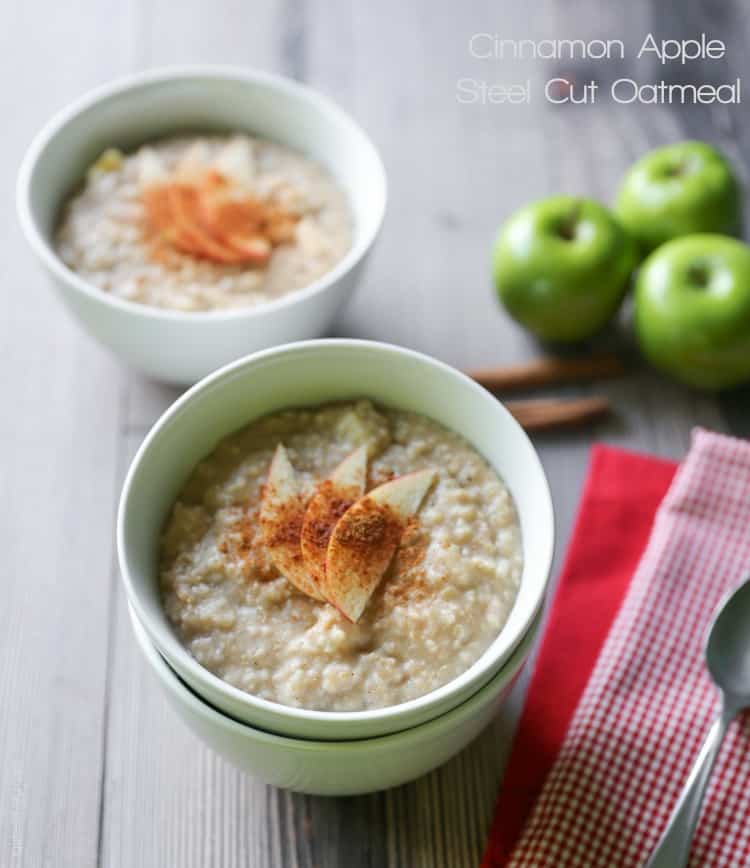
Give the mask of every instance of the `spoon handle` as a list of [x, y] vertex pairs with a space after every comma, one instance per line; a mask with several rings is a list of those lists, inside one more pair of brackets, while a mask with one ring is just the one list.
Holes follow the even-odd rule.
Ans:
[[664, 832], [645, 867], [646, 868], [680, 868], [687, 865], [693, 836], [697, 824], [706, 787], [717, 756], [729, 724], [735, 714], [722, 702], [721, 710], [708, 733], [675, 808]]

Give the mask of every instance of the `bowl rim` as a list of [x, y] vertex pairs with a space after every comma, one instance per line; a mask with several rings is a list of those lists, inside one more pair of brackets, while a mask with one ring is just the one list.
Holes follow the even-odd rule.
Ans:
[[[23, 235], [36, 255], [52, 274], [92, 300], [134, 316], [170, 322], [231, 321], [265, 315], [303, 301], [326, 290], [357, 265], [372, 246], [382, 227], [388, 198], [387, 178], [382, 158], [370, 137], [354, 118], [329, 97], [313, 88], [282, 75], [234, 65], [212, 64], [188, 64], [162, 67], [120, 77], [91, 89], [54, 114], [34, 136], [23, 157], [16, 182], [16, 208]], [[85, 113], [126, 92], [190, 79], [227, 81], [261, 86], [285, 95], [295, 96], [315, 106], [321, 115], [326, 115], [349, 130], [358, 139], [371, 160], [381, 192], [379, 211], [371, 225], [333, 268], [308, 285], [252, 307], [198, 311], [184, 311], [156, 307], [116, 297], [91, 284], [65, 265], [37, 224], [31, 205], [31, 188], [41, 156], [59, 133]]]
[[[528, 436], [503, 404], [470, 377], [446, 363], [420, 352], [392, 344], [357, 339], [334, 338], [294, 342], [251, 354], [228, 364], [209, 375], [190, 388], [171, 405], [154, 424], [138, 448], [125, 477], [118, 506], [116, 533], [119, 566], [127, 596], [141, 623], [160, 650], [169, 649], [199, 683], [209, 683], [212, 688], [240, 705], [303, 724], [307, 722], [336, 725], [393, 721], [440, 702], [475, 679], [481, 684], [482, 678], [492, 671], [495, 661], [505, 655], [507, 660], [528, 630], [543, 605], [548, 588], [555, 547], [554, 512], [549, 484], [541, 461]], [[170, 425], [200, 393], [212, 389], [244, 368], [254, 366], [274, 356], [303, 353], [332, 347], [357, 348], [411, 358], [439, 370], [441, 374], [462, 381], [463, 387], [475, 391], [506, 416], [525, 443], [542, 485], [543, 498], [537, 519], [547, 526], [548, 549], [541, 554], [545, 572], [537, 596], [529, 605], [515, 635], [489, 653], [505, 630], [507, 622], [485, 652], [470, 666], [454, 678], [434, 690], [396, 705], [360, 711], [321, 711], [289, 706], [256, 696], [231, 685], [201, 665], [179, 641], [173, 631], [162, 629], [160, 624], [154, 624], [145, 605], [141, 602], [130, 574], [125, 526], [131, 492], [141, 461], [163, 429]]]
[[540, 610], [506, 662], [493, 677], [458, 705], [435, 717], [411, 727], [382, 735], [362, 738], [331, 740], [300, 738], [270, 732], [237, 719], [215, 707], [186, 684], [161, 653], [141, 623], [132, 605], [128, 602], [128, 611], [136, 641], [151, 669], [166, 689], [208, 722], [243, 735], [249, 735], [261, 742], [279, 747], [307, 751], [337, 753], [346, 750], [383, 746], [422, 737], [433, 729], [443, 726], [450, 720], [467, 716], [503, 683], [516, 677], [528, 660], [534, 644], [541, 633], [543, 614]]

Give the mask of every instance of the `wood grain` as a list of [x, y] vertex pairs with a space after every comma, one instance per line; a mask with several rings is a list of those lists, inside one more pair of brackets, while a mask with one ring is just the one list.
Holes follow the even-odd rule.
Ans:
[[[132, 31], [132, 6], [113, 5], [109, 10], [92, 0], [76, 3], [76, 16], [55, 16], [29, 5], [5, 9], [0, 38], [0, 60], [3, 76], [0, 105], [4, 119], [0, 166], [0, 233], [3, 304], [0, 328], [2, 414], [0, 418], [0, 572], [3, 599], [0, 611], [0, 759], [3, 783], [0, 787], [0, 864], [9, 868], [49, 865], [97, 865], [106, 720], [108, 639], [114, 581], [112, 535], [119, 457], [123, 378], [117, 366], [66, 318], [28, 253], [13, 211], [15, 173], [32, 132], [79, 92], [127, 68], [129, 48], [121, 34]], [[64, 60], [51, 75], [49, 57], [60, 56], [59, 45], [66, 45]]]
[[[0, 614], [0, 768], [0, 866], [151, 866], [469, 868], [479, 861], [529, 670], [492, 726], [461, 756], [417, 782], [388, 792], [350, 799], [312, 798], [276, 791], [246, 777], [203, 748], [173, 715], [137, 655], [116, 574], [112, 527], [117, 492], [126, 464], [146, 430], [178, 393], [135, 376], [80, 334], [59, 306], [28, 255], [9, 205], [0, 215], [4, 303], [0, 326], [5, 413], [0, 422], [0, 540], [4, 601]], [[359, 119], [382, 151], [390, 181], [390, 205], [383, 236], [355, 298], [337, 322], [336, 333], [403, 343], [467, 369], [530, 361], [542, 350], [498, 311], [488, 272], [488, 250], [498, 223], [525, 201], [559, 190], [610, 199], [627, 164], [649, 147], [688, 136], [713, 139], [747, 172], [750, 125], [741, 108], [713, 107], [553, 107], [538, 99], [525, 106], [464, 106], [455, 101], [456, 81], [466, 75], [508, 82], [551, 75], [660, 77], [662, 70], [631, 59], [616, 67], [542, 63], [495, 64], [470, 58], [466, 42], [473, 32], [488, 30], [510, 38], [622, 38], [632, 49], [649, 29], [669, 38], [705, 31], [727, 40], [731, 56], [709, 72], [717, 77], [746, 73], [750, 16], [742, 0], [635, 0], [627, 4], [542, 0], [537, 5], [477, 0], [469, 4], [350, 0], [222, 0], [218, 3], [123, 0], [80, 0], [59, 13], [40, 0], [9, 9], [0, 37], [2, 81], [15, 83], [0, 92], [6, 123], [0, 147], [0, 194], [12, 202], [15, 170], [27, 142], [48, 115], [87, 88], [132, 70], [175, 62], [210, 61], [258, 66], [302, 78], [332, 96]], [[555, 499], [561, 556], [571, 525], [591, 442], [599, 439], [676, 458], [685, 451], [694, 424], [750, 433], [747, 389], [716, 400], [686, 391], [637, 364], [625, 377], [595, 384], [617, 413], [587, 429], [534, 435]], [[548, 397], [587, 399], [593, 387], [586, 382], [544, 387]], [[599, 349], [629, 348], [625, 310], [622, 325], [604, 338]]]

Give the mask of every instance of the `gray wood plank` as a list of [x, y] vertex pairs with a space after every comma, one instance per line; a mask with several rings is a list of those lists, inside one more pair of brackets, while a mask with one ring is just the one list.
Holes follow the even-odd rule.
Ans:
[[[419, 349], [458, 365], [505, 361], [529, 352], [526, 335], [502, 321], [491, 288], [488, 268], [489, 246], [499, 221], [524, 201], [545, 193], [547, 172], [543, 164], [544, 145], [537, 131], [541, 106], [502, 107], [466, 107], [455, 102], [457, 80], [494, 72], [470, 57], [467, 46], [470, 36], [496, 19], [496, 4], [435, 5], [388, 2], [375, 5], [319, 2], [310, 16], [309, 82], [340, 99], [369, 132], [382, 152], [389, 178], [390, 200], [383, 234], [362, 285], [337, 326], [341, 334], [385, 340]], [[535, 31], [524, 11], [505, 3], [502, 18], [508, 30]], [[521, 63], [516, 73], [521, 80], [534, 71]]]
[[[81, 0], [73, 15], [58, 16], [31, 4], [5, 9], [0, 39], [0, 57], [4, 86], [0, 92], [0, 108], [6, 121], [0, 146], [0, 196], [5, 205], [0, 214], [0, 271], [3, 287], [3, 314], [0, 318], [1, 389], [5, 408], [0, 423], [0, 539], [3, 604], [0, 610], [0, 751], [0, 863], [4, 866], [95, 865], [97, 861], [110, 603], [113, 585], [112, 536], [122, 403], [122, 377], [118, 366], [68, 320], [21, 238], [13, 207], [15, 171], [32, 136], [52, 112], [100, 80], [128, 70], [131, 45], [119, 35], [131, 27], [132, 4], [125, 2], [103, 4]], [[59, 59], [52, 73], [50, 58]]]

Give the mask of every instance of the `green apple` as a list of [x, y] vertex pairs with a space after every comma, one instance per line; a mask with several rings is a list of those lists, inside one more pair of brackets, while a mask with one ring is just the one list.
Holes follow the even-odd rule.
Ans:
[[559, 195], [528, 205], [512, 215], [500, 229], [493, 250], [493, 274], [499, 298], [512, 317], [543, 340], [555, 342], [573, 342], [587, 339], [602, 329], [616, 312], [627, 289], [630, 275], [637, 261], [636, 245], [606, 208], [593, 200]]
[[688, 385], [714, 390], [730, 387], [750, 379], [750, 246], [737, 240], [716, 234], [698, 234], [673, 240], [662, 246], [646, 259], [638, 274], [635, 293], [635, 324], [637, 336], [644, 355], [656, 366]]
[[698, 141], [688, 141], [659, 148], [647, 154], [633, 165], [623, 180], [616, 201], [615, 210], [622, 224], [639, 243], [645, 255], [666, 241], [688, 234], [701, 233], [739, 234], [742, 226], [741, 191], [731, 166], [725, 157], [711, 145]]

